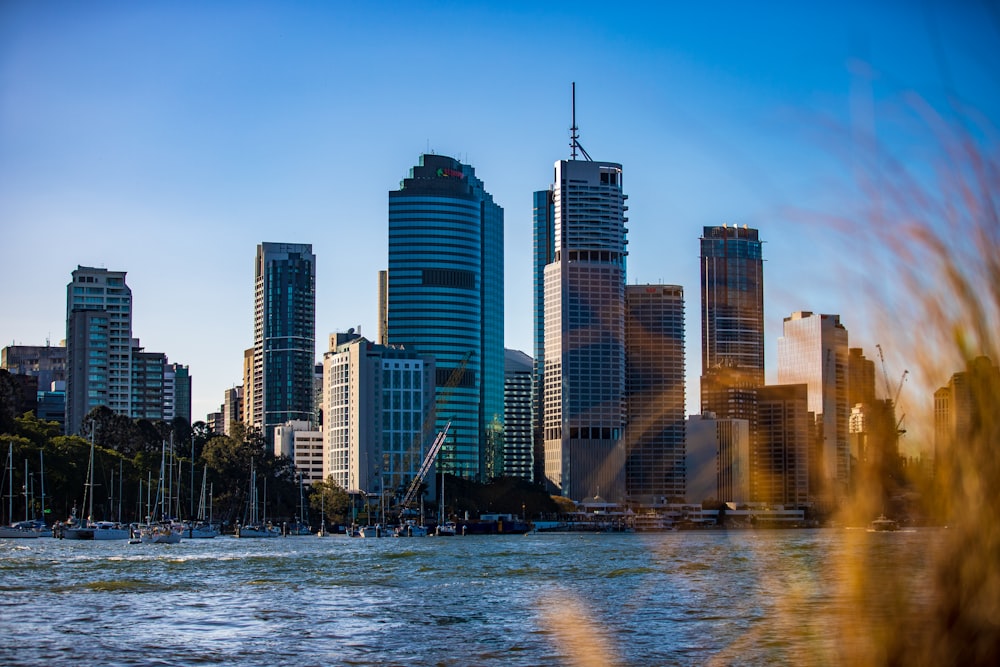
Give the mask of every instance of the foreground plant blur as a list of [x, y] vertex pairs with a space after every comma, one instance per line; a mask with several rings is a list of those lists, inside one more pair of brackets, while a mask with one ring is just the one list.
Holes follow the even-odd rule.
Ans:
[[[884, 264], [866, 293], [882, 294], [886, 275], [896, 281], [894, 293], [907, 295], [905, 303], [872, 302], [870, 310], [885, 315], [885, 332], [906, 355], [906, 363], [938, 388], [955, 373], [965, 371], [971, 408], [968, 428], [946, 441], [937, 438], [932, 488], [922, 490], [936, 518], [946, 525], [939, 548], [931, 554], [933, 578], [925, 582], [910, 582], [911, 574], [880, 562], [843, 562], [838, 578], [860, 613], [875, 606], [881, 613], [845, 614], [836, 629], [845, 639], [838, 661], [847, 664], [968, 665], [1000, 662], [1000, 495], [1000, 388], [995, 367], [1000, 358], [996, 337], [1000, 328], [1000, 223], [997, 199], [1000, 194], [1000, 162], [990, 129], [974, 125], [967, 117], [944, 119], [921, 100], [911, 98], [910, 105], [932, 138], [919, 146], [927, 161], [897, 158], [872, 150], [860, 187], [865, 194], [863, 211], [839, 224], [859, 255]], [[842, 509], [847, 513], [880, 507], [882, 489], [875, 485], [863, 485]], [[909, 406], [911, 413], [920, 412], [929, 423], [934, 407], [931, 395], [923, 394]]]

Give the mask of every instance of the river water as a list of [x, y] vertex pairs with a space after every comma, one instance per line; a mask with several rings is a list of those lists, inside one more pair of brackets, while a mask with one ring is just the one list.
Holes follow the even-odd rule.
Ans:
[[918, 604], [929, 575], [929, 550], [941, 533], [931, 530], [886, 533], [823, 529], [756, 531], [699, 531], [656, 534], [572, 534], [367, 539], [299, 537], [253, 540], [224, 537], [162, 545], [53, 540], [0, 540], [0, 664], [7, 665], [563, 665], [842, 664], [850, 662], [849, 637], [839, 630], [845, 617], [867, 618], [893, 612], [870, 595], [858, 596], [841, 564], [856, 561], [887, 576], [904, 571]]

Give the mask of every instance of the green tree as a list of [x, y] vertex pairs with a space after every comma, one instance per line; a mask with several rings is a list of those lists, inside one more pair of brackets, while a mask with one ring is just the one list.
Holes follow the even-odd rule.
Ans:
[[335, 482], [331, 474], [326, 480], [312, 483], [308, 498], [309, 504], [315, 515], [324, 514], [328, 523], [346, 523], [349, 515], [350, 507], [350, 498], [347, 492]]

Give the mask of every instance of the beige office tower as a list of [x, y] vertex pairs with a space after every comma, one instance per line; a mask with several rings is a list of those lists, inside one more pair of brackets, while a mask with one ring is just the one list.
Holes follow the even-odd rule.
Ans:
[[841, 323], [839, 315], [815, 314], [808, 311], [798, 311], [785, 318], [783, 324], [783, 335], [778, 341], [778, 384], [806, 384], [808, 388], [808, 408], [816, 420], [820, 438], [816, 446], [817, 460], [813, 461], [814, 479], [820, 488], [812, 490], [820, 499], [833, 500], [840, 497], [846, 492], [850, 477], [850, 458], [849, 435], [850, 407], [848, 401], [848, 332]]

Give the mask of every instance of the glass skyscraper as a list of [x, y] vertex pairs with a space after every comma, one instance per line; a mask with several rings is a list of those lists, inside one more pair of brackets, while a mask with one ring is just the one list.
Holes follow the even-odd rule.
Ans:
[[821, 443], [818, 460], [811, 462], [820, 487], [813, 491], [838, 497], [846, 493], [850, 478], [849, 420], [851, 407], [848, 402], [848, 378], [849, 336], [838, 315], [817, 314], [807, 311], [798, 311], [783, 319], [783, 336], [778, 339], [778, 361], [777, 378], [779, 384], [805, 383], [808, 388], [808, 409], [821, 425], [820, 431]]
[[702, 373], [706, 374], [713, 369], [725, 367], [743, 369], [752, 376], [757, 386], [763, 385], [764, 377], [763, 260], [758, 230], [752, 228], [723, 225], [705, 228], [701, 241], [702, 337]]
[[316, 259], [310, 244], [270, 243], [265, 242], [258, 245], [255, 264], [255, 299], [252, 410], [253, 425], [260, 427], [268, 444], [272, 444], [273, 428], [289, 421], [315, 421], [314, 403], [315, 331], [315, 273]]
[[610, 500], [624, 499], [625, 351], [626, 196], [622, 188], [622, 167], [618, 163], [572, 160], [555, 162], [555, 179], [549, 194], [535, 193], [535, 295], [536, 346], [540, 328], [543, 342], [541, 399], [545, 479], [555, 492], [578, 501], [599, 494]]
[[437, 411], [435, 431], [425, 434], [429, 440], [450, 421], [449, 435], [438, 458], [438, 469], [471, 479], [484, 479], [501, 474], [503, 461], [502, 442], [504, 400], [503, 209], [495, 203], [472, 167], [447, 156], [423, 154], [396, 191], [389, 191], [388, 276], [385, 292], [386, 343], [435, 357], [436, 363]]
[[627, 285], [626, 290], [626, 388], [628, 419], [626, 434], [627, 463], [626, 468], [626, 489], [630, 500], [648, 503], [686, 497], [685, 450], [685, 407], [684, 298], [683, 287], [676, 285]]

